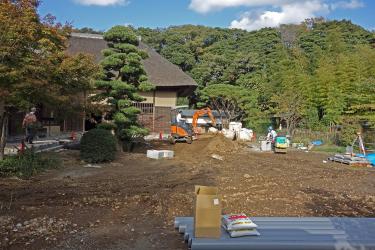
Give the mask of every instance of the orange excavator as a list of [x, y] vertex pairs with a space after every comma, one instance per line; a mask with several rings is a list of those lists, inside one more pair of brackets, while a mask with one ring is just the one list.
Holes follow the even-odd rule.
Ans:
[[[178, 141], [184, 141], [188, 143], [189, 144], [191, 144], [193, 140], [193, 136], [197, 134], [197, 126], [199, 117], [203, 116], [203, 115], [207, 114], [211, 120], [213, 125], [215, 126], [216, 125], [216, 121], [212, 113], [211, 109], [207, 107], [197, 111], [193, 114], [193, 118], [192, 123], [191, 125], [186, 123], [184, 120], [180, 120], [177, 118], [179, 114], [178, 110], [174, 110], [174, 112], [172, 112], [171, 131], [171, 135], [169, 139], [172, 144], [174, 144]], [[178, 113], [175, 112], [177, 111]]]

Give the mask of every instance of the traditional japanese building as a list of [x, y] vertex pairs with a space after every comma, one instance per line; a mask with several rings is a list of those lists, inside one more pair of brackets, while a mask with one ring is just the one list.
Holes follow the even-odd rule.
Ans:
[[[134, 103], [134, 106], [138, 107], [142, 112], [139, 118], [140, 123], [146, 127], [152, 132], [169, 131], [170, 121], [170, 112], [177, 104], [178, 97], [186, 97], [192, 94], [197, 86], [197, 84], [190, 76], [185, 73], [178, 67], [170, 62], [144, 43], [140, 41], [139, 48], [146, 51], [149, 57], [143, 61], [144, 68], [147, 74], [149, 80], [155, 87], [154, 91], [138, 93], [146, 99], [140, 103]], [[86, 130], [85, 126], [86, 114], [77, 112], [72, 114], [59, 120], [59, 112], [41, 105], [38, 108], [38, 117], [49, 134], [56, 134], [60, 132], [78, 131], [82, 131]], [[92, 34], [72, 33], [67, 50], [67, 53], [71, 55], [82, 53], [92, 55], [98, 64], [103, 58], [101, 51], [108, 46], [102, 35]], [[10, 120], [10, 135], [16, 135], [23, 132], [20, 126], [24, 113], [15, 113]], [[77, 102], [82, 101], [88, 94], [77, 93]]]

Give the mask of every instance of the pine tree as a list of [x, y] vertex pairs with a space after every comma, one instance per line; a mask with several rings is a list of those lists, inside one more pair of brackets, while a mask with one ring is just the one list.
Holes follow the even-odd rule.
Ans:
[[136, 93], [139, 91], [148, 91], [152, 89], [153, 85], [149, 83], [141, 60], [147, 58], [147, 53], [137, 48], [139, 42], [137, 36], [131, 28], [123, 26], [115, 26], [103, 34], [109, 48], [102, 51], [104, 58], [101, 62], [103, 73], [102, 79], [98, 80], [96, 84], [97, 88], [100, 92], [94, 97], [95, 100], [104, 101], [108, 104], [107, 109], [107, 117], [116, 128], [116, 134], [119, 140], [129, 142], [135, 137], [145, 135], [148, 131], [140, 126], [137, 122], [137, 116], [141, 111], [132, 105], [135, 102], [140, 102], [145, 99]]

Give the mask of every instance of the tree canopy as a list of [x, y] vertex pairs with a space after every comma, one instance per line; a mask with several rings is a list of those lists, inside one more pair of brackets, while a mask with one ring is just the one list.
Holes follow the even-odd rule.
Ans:
[[267, 28], [250, 32], [234, 29], [213, 28], [189, 25], [171, 27], [164, 29], [139, 28], [135, 31], [141, 35], [143, 40], [194, 78], [199, 85], [191, 105], [212, 105], [212, 94], [216, 92], [218, 100], [222, 100], [222, 92], [235, 87], [242, 88], [237, 97], [239, 101], [243, 93], [251, 93], [252, 98], [256, 97], [256, 105], [259, 112], [253, 112], [240, 116], [243, 121], [251, 120], [264, 127], [264, 120], [273, 117], [280, 117], [285, 121], [290, 132], [299, 127], [313, 129], [320, 129], [334, 125], [343, 124], [348, 116], [358, 122], [369, 121], [375, 127], [374, 91], [375, 87], [374, 83], [375, 75], [374, 69], [375, 51], [374, 46], [375, 34], [346, 20], [338, 21], [327, 21], [319, 17], [318, 19], [309, 19], [299, 25], [282, 25], [278, 28]]

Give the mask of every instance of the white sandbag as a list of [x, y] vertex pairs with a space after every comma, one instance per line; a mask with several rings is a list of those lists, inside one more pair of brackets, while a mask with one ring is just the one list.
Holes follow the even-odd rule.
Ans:
[[229, 125], [229, 129], [230, 131], [234, 131], [237, 134], [239, 134], [241, 130], [242, 126], [242, 123], [240, 122], [230, 122]]
[[243, 141], [251, 141], [253, 137], [253, 131], [250, 129], [242, 128], [239, 134], [239, 139]]
[[231, 237], [233, 238], [247, 236], [260, 236], [260, 233], [255, 229], [249, 229], [247, 230], [241, 230], [231, 231], [227, 231], [230, 236]]
[[224, 227], [227, 231], [247, 230], [251, 230], [257, 228], [257, 225], [253, 222], [252, 222], [250, 218], [243, 213], [240, 214], [233, 214], [223, 215], [222, 218], [222, 223]]
[[233, 140], [235, 136], [235, 132], [233, 131], [228, 130], [224, 133], [223, 133], [225, 137], [231, 140]]

